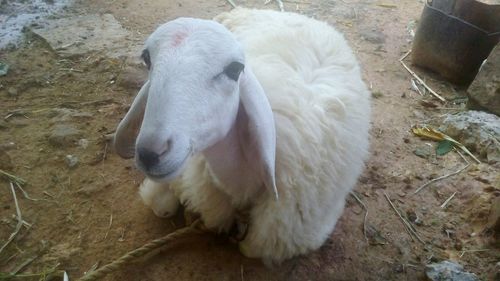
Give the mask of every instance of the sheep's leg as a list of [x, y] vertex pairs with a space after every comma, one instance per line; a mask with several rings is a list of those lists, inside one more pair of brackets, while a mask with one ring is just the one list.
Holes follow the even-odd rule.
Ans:
[[155, 214], [159, 217], [171, 217], [175, 215], [177, 210], [179, 206], [179, 201], [170, 187], [169, 184], [155, 182], [147, 178], [141, 184], [139, 192], [144, 203], [152, 209]]
[[206, 227], [218, 231], [228, 231], [231, 227], [234, 221], [235, 211], [227, 194], [220, 190], [209, 184], [200, 184], [183, 182], [182, 186], [174, 186], [176, 193], [187, 210], [199, 214]]
[[[325, 200], [322, 205], [319, 200], [314, 200], [314, 204], [312, 208], [307, 208], [308, 205], [283, 196], [277, 201], [269, 195], [269, 198], [254, 206], [251, 211], [248, 232], [244, 240], [239, 243], [239, 248], [242, 254], [251, 258], [262, 258], [264, 262], [280, 262], [290, 257], [305, 253], [310, 250], [319, 248], [332, 231], [336, 221], [342, 212], [344, 197], [340, 196], [338, 198], [330, 200]], [[324, 212], [320, 210], [328, 210], [328, 212]]]

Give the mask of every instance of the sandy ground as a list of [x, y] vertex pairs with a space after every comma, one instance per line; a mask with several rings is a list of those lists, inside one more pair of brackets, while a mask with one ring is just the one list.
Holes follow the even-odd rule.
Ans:
[[[162, 249], [158, 255], [135, 263], [109, 276], [104, 280], [423, 280], [426, 264], [447, 259], [456, 261], [485, 280], [493, 280], [499, 276], [500, 247], [486, 227], [492, 202], [500, 196], [499, 165], [473, 164], [460, 174], [432, 184], [416, 195], [411, 194], [416, 188], [434, 178], [455, 171], [464, 166], [464, 160], [454, 153], [425, 159], [416, 156], [412, 151], [427, 144], [409, 132], [411, 126], [464, 108], [464, 96], [451, 86], [423, 73], [430, 85], [449, 100], [443, 105], [429, 95], [422, 96], [411, 90], [410, 77], [397, 60], [412, 47], [409, 30], [419, 18], [423, 3], [419, 1], [366, 1], [301, 1], [285, 2], [285, 9], [302, 13], [328, 22], [344, 33], [362, 65], [364, 78], [373, 92], [372, 155], [355, 191], [367, 207], [368, 240], [363, 235], [364, 209], [350, 196], [343, 215], [327, 243], [317, 251], [268, 268], [258, 261], [242, 257], [235, 246], [224, 239], [209, 234], [189, 238]], [[0, 60], [11, 65], [9, 74], [0, 78], [0, 167], [28, 181], [24, 188], [31, 200], [16, 190], [22, 217], [31, 227], [23, 226], [18, 236], [0, 255], [0, 272], [43, 272], [56, 265], [74, 280], [96, 264], [102, 265], [151, 240], [162, 236], [184, 225], [181, 215], [172, 220], [158, 218], [140, 202], [137, 189], [142, 177], [131, 161], [126, 161], [113, 154], [104, 136], [113, 132], [144, 79], [145, 71], [143, 67], [128, 61], [107, 58], [98, 53], [66, 59], [57, 56], [46, 43], [36, 38], [28, 37], [26, 43], [17, 49], [0, 51]], [[134, 35], [133, 42], [140, 42], [162, 22], [181, 16], [209, 18], [232, 7], [225, 1], [88, 0], [76, 2], [67, 14], [110, 13]], [[2, 245], [14, 230], [17, 222], [15, 205], [8, 181], [0, 180], [0, 240]], [[401, 213], [411, 219], [418, 217], [415, 227], [424, 244], [410, 236], [383, 194], [388, 195]], [[62, 124], [74, 130], [67, 138], [54, 138], [54, 131]], [[264, 7], [260, 1], [237, 1], [240, 6]], [[67, 154], [78, 158], [77, 166], [69, 168]], [[439, 206], [455, 192], [455, 196], [444, 209]], [[273, 1], [266, 8], [278, 9]]]

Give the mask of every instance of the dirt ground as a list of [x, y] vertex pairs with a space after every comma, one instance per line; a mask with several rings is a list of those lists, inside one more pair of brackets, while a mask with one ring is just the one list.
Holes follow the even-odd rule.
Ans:
[[[411, 89], [410, 76], [397, 60], [412, 47], [410, 31], [420, 16], [424, 1], [337, 1], [285, 1], [285, 9], [302, 13], [328, 22], [344, 33], [360, 61], [365, 81], [373, 91], [373, 112], [371, 136], [371, 157], [355, 191], [367, 208], [367, 240], [363, 232], [364, 211], [359, 203], [350, 197], [343, 215], [327, 243], [316, 252], [270, 267], [240, 255], [236, 246], [219, 237], [208, 234], [189, 238], [162, 249], [157, 256], [131, 264], [125, 269], [109, 275], [106, 280], [424, 280], [426, 264], [451, 258], [485, 280], [494, 280], [500, 276], [500, 247], [486, 227], [493, 200], [500, 197], [499, 164], [474, 164], [459, 174], [434, 183], [414, 196], [413, 191], [431, 179], [453, 172], [464, 166], [464, 160], [456, 153], [426, 159], [415, 156], [414, 150], [431, 142], [422, 140], [409, 133], [412, 125], [429, 121], [444, 114], [464, 110], [464, 96], [456, 89], [424, 72], [419, 72], [433, 88], [449, 100], [443, 105], [429, 95], [421, 96]], [[22, 217], [32, 227], [23, 226], [15, 240], [0, 253], [0, 272], [39, 273], [54, 267], [67, 272], [73, 281], [96, 265], [102, 266], [125, 253], [182, 226], [182, 215], [172, 220], [157, 218], [140, 200], [136, 190], [143, 178], [131, 160], [126, 161], [113, 154], [104, 136], [113, 132], [145, 78], [145, 68], [127, 60], [107, 58], [98, 53], [67, 59], [60, 58], [44, 41], [28, 36], [26, 43], [14, 49], [0, 51], [0, 60], [11, 65], [9, 74], [0, 78], [0, 168], [25, 179], [27, 199], [18, 188], [16, 193]], [[127, 29], [133, 32], [135, 41], [142, 41], [161, 23], [179, 16], [210, 18], [232, 8], [225, 0], [180, 1], [127, 0], [80, 0], [67, 10], [67, 14], [110, 13]], [[15, 229], [17, 221], [15, 204], [8, 181], [0, 179], [0, 241], [2, 246]], [[398, 210], [412, 221], [424, 244], [410, 236], [386, 198], [387, 193]], [[54, 133], [63, 124], [72, 134], [55, 138]], [[264, 7], [261, 1], [235, 1], [247, 7]], [[439, 206], [456, 191], [455, 195], [444, 209]], [[70, 162], [75, 156], [79, 160], [74, 167]], [[274, 1], [267, 8], [278, 9]]]

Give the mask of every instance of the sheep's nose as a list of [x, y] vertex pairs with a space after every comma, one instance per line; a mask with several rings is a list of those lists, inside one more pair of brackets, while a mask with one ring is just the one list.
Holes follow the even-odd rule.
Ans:
[[143, 148], [139, 148], [138, 151], [138, 155], [139, 161], [143, 164], [146, 169], [149, 169], [159, 163], [160, 158], [160, 154], [156, 154], [158, 153]]

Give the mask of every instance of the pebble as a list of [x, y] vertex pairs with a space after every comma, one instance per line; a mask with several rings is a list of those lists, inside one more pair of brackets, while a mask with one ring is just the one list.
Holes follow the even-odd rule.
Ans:
[[59, 124], [61, 125], [56, 125], [50, 133], [48, 137], [49, 143], [56, 147], [67, 147], [73, 145], [79, 139], [82, 134], [79, 130], [72, 126], [67, 124]]
[[12, 97], [16, 97], [18, 96], [18, 92], [17, 89], [16, 89], [12, 87], [11, 87], [9, 88], [8, 88], [7, 92], [8, 96]]
[[79, 146], [84, 149], [86, 149], [88, 147], [89, 143], [90, 142], [86, 139], [80, 139], [78, 142], [78, 146]]
[[371, 43], [376, 44], [381, 44], [385, 43], [386, 37], [384, 33], [379, 30], [373, 29], [364, 29], [359, 32], [360, 36], [365, 40]]
[[464, 267], [459, 264], [455, 263], [451, 261], [446, 260], [439, 263], [430, 264], [426, 266], [426, 275], [430, 280], [435, 281], [443, 281], [447, 280], [454, 281], [478, 281], [480, 280], [475, 274], [464, 271]]
[[74, 168], [78, 165], [79, 161], [78, 157], [74, 155], [66, 155], [65, 161], [66, 159], [66, 164], [67, 164], [69, 168]]

